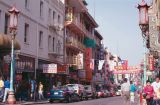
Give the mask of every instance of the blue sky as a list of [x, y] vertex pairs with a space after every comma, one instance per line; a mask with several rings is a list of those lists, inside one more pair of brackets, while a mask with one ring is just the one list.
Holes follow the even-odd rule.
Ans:
[[139, 64], [143, 58], [143, 42], [140, 29], [138, 25], [138, 10], [136, 7], [137, 3], [141, 1], [139, 0], [86, 0], [88, 4], [88, 9], [92, 16], [94, 17], [94, 1], [95, 1], [95, 19], [99, 25], [99, 26], [98, 30], [100, 33], [104, 38], [103, 42], [105, 46], [107, 46], [110, 51], [114, 54], [118, 54], [123, 59], [128, 59], [129, 61], [129, 65], [133, 66]]

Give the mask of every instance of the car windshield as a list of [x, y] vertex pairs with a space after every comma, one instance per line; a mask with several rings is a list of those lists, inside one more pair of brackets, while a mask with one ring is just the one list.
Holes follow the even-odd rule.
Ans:
[[69, 87], [75, 90], [79, 89], [78, 88], [78, 86], [76, 85], [67, 85], [67, 87]]
[[70, 90], [68, 91], [74, 90], [73, 87], [68, 86], [64, 86], [62, 90]]

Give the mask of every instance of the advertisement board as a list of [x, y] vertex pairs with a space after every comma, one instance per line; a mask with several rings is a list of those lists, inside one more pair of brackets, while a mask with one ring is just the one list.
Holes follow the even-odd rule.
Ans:
[[43, 73], [57, 73], [57, 64], [43, 64]]

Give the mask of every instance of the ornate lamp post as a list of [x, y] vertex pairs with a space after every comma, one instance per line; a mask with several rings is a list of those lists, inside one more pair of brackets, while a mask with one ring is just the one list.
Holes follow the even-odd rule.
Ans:
[[142, 0], [141, 4], [140, 5], [139, 3], [137, 8], [139, 9], [139, 25], [142, 32], [143, 41], [144, 47], [144, 64], [143, 68], [144, 72], [143, 77], [143, 84], [146, 85], [146, 73], [147, 69], [146, 58], [146, 46], [147, 48], [146, 44], [148, 37], [149, 33], [148, 35], [149, 31], [148, 33], [149, 29], [149, 25], [148, 12], [148, 8], [151, 7], [146, 4], [144, 0]]
[[12, 43], [10, 44], [12, 45], [11, 48], [11, 63], [10, 78], [10, 89], [7, 101], [9, 105], [10, 104], [15, 104], [16, 102], [15, 96], [14, 95], [13, 82], [14, 68], [15, 70], [14, 65], [15, 61], [14, 56], [14, 40], [17, 32], [18, 18], [19, 10], [18, 10], [14, 7], [13, 7], [8, 11], [10, 14], [10, 24], [9, 28], [10, 30]]

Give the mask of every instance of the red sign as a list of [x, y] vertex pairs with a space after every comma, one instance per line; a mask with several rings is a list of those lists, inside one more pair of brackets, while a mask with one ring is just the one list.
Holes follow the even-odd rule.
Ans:
[[68, 66], [66, 65], [58, 65], [57, 70], [58, 73], [66, 73], [66, 71], [68, 68]]
[[86, 48], [85, 57], [85, 62], [86, 66], [85, 64], [86, 68], [86, 80], [90, 80], [88, 81], [92, 80], [92, 71], [90, 67], [90, 63], [92, 56], [92, 49], [90, 48]]
[[149, 62], [148, 60], [149, 64], [149, 70], [152, 70], [153, 72], [154, 68], [154, 59], [152, 55], [151, 54], [148, 58]]

